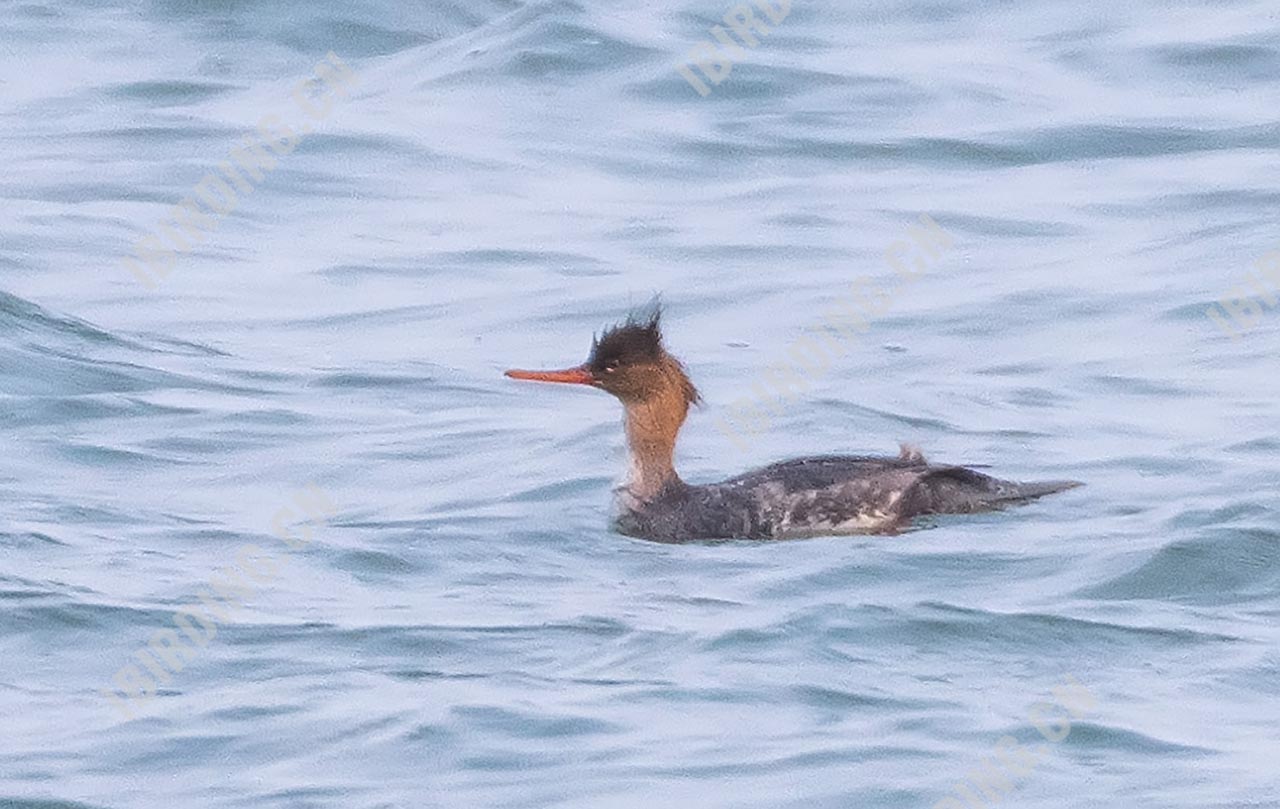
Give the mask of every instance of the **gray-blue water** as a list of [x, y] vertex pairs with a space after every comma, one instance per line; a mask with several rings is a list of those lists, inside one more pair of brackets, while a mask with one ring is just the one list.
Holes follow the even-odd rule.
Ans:
[[[1265, 308], [1236, 340], [1204, 314], [1280, 242], [1280, 16], [1273, 2], [795, 2], [704, 98], [676, 69], [734, 3], [720, 0], [198, 3], [105, 1], [0, 5], [0, 805], [8, 807], [1096, 807], [1270, 807], [1280, 805], [1280, 498], [1277, 493], [1280, 312]], [[598, 391], [512, 383], [502, 369], [580, 363], [594, 333], [658, 291], [667, 303], [667, 335], [708, 401], [684, 429], [677, 465], [688, 481], [712, 481], [776, 459], [824, 452], [895, 453], [901, 439], [940, 461], [982, 464], [1011, 479], [1077, 478], [1087, 487], [1003, 513], [939, 520], [898, 536], [659, 546], [609, 531], [609, 495], [625, 464], [617, 403]], [[739, 441], [716, 424], [861, 275], [892, 285], [884, 253], [925, 213], [955, 240], [756, 435]], [[308, 128], [239, 199], [148, 288], [122, 262], [267, 116]], [[249, 544], [273, 556], [211, 629], [173, 624]], [[127, 702], [112, 679], [145, 657], [168, 679], [148, 703]], [[183, 645], [175, 674], [141, 651], [165, 627]], [[339, 92], [308, 78], [331, 51], [356, 77]], [[312, 523], [294, 497], [311, 484]], [[299, 97], [328, 111], [312, 122]]]

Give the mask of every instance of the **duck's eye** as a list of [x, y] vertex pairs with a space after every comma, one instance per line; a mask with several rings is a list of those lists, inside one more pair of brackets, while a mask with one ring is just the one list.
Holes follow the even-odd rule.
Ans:
[[616, 371], [618, 367], [617, 362], [611, 362], [605, 365], [604, 371], [607, 373], [612, 373]]

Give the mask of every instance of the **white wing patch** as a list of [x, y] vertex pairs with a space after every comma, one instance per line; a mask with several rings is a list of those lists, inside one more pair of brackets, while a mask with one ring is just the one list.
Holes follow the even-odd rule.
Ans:
[[[903, 491], [895, 491], [879, 507], [869, 507], [844, 520], [807, 519], [796, 523], [792, 518], [798, 503], [787, 509], [776, 529], [775, 536], [782, 538], [795, 538], [839, 534], [873, 533], [880, 532], [895, 525], [899, 517], [894, 507], [902, 497]], [[807, 506], [824, 493], [811, 493], [805, 497]]]

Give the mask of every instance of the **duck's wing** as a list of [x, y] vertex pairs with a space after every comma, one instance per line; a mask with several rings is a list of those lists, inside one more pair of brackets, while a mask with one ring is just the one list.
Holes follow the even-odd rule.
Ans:
[[793, 460], [771, 465], [707, 488], [718, 497], [743, 499], [752, 514], [752, 531], [773, 538], [894, 531], [902, 521], [901, 502], [930, 467], [919, 457], [890, 458], [866, 456], [820, 456]]
[[766, 484], [780, 485], [787, 492], [818, 490], [854, 481], [874, 478], [881, 475], [906, 470], [926, 471], [929, 465], [921, 458], [894, 458], [871, 456], [815, 456], [775, 463], [725, 481], [720, 485], [750, 488]]

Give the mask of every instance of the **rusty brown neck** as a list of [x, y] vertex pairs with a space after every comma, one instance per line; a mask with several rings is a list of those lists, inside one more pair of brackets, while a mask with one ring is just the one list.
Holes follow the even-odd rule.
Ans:
[[676, 438], [687, 414], [688, 404], [684, 390], [677, 384], [656, 391], [642, 400], [625, 403], [625, 426], [630, 456], [630, 468], [626, 486], [632, 495], [646, 501], [654, 499], [668, 483], [679, 478], [674, 468], [673, 461]]

